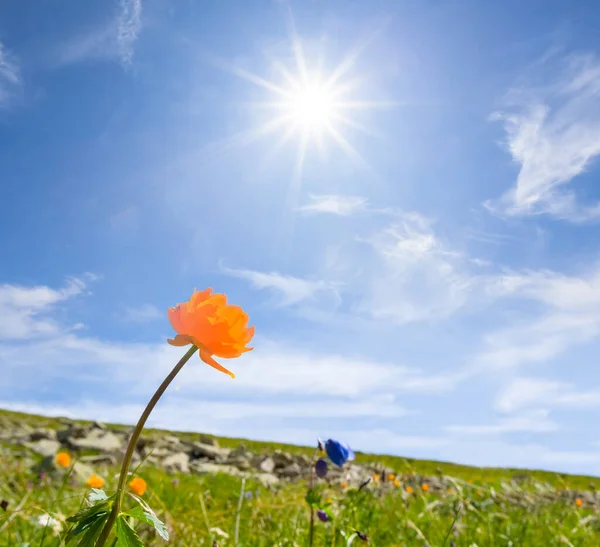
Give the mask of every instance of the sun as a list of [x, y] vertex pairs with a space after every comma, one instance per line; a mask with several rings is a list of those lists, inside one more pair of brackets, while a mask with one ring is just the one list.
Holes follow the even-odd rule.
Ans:
[[391, 101], [366, 100], [359, 95], [369, 83], [369, 78], [354, 74], [358, 58], [381, 29], [377, 29], [350, 49], [340, 62], [329, 70], [324, 70], [324, 57], [317, 52], [315, 63], [305, 54], [303, 44], [297, 34], [290, 10], [290, 43], [293, 62], [271, 57], [270, 67], [271, 77], [265, 77], [224, 61], [213, 58], [214, 63], [222, 69], [266, 91], [265, 100], [244, 103], [249, 107], [264, 114], [262, 123], [232, 136], [211, 149], [211, 155], [219, 154], [235, 147], [245, 146], [272, 135], [279, 136], [269, 147], [266, 155], [272, 158], [291, 140], [297, 140], [297, 151], [291, 187], [295, 188], [293, 194], [298, 195], [303, 174], [303, 167], [308, 150], [314, 145], [322, 155], [330, 144], [338, 147], [356, 166], [374, 174], [374, 170], [351, 143], [351, 134], [359, 132], [372, 137], [375, 133], [359, 121], [361, 111], [394, 108], [398, 103]]
[[300, 86], [296, 89], [292, 90], [288, 101], [284, 104], [284, 108], [289, 114], [291, 122], [298, 126], [308, 130], [323, 130], [334, 123], [337, 112], [337, 106], [335, 100], [334, 95], [326, 86], [319, 82], [312, 82]]

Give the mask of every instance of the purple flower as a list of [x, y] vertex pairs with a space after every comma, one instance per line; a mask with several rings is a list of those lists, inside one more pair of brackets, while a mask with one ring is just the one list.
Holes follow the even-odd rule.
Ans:
[[325, 522], [329, 521], [329, 516], [326, 512], [322, 510], [318, 510], [316, 513], [320, 521]]
[[179, 484], [179, 479], [177, 478], [173, 478], [172, 481], [173, 486], [178, 486]]
[[315, 471], [317, 476], [321, 478], [323, 478], [327, 475], [328, 469], [327, 463], [324, 459], [319, 459], [315, 464]]
[[251, 499], [253, 497], [253, 493], [251, 491], [247, 491], [246, 493], [245, 491], [245, 498], [247, 499]]
[[342, 467], [347, 461], [351, 461], [355, 459], [355, 455], [349, 445], [346, 443], [338, 441], [332, 439], [328, 439], [325, 444], [325, 449], [328, 456], [333, 463], [340, 467]]

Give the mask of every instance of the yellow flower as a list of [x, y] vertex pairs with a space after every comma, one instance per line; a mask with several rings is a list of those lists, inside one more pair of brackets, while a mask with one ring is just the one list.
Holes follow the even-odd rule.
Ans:
[[578, 497], [575, 501], [575, 505], [578, 507], [581, 507], [583, 503], [581, 499], [579, 498]]
[[70, 466], [71, 462], [71, 458], [69, 454], [65, 452], [60, 452], [56, 454], [55, 459], [56, 463], [58, 466], [66, 468]]
[[237, 358], [243, 353], [254, 349], [245, 346], [254, 336], [254, 327], [248, 327], [248, 316], [241, 307], [227, 304], [227, 297], [223, 294], [211, 294], [213, 289], [209, 288], [203, 291], [194, 291], [189, 301], [168, 310], [168, 317], [174, 330], [178, 333], [174, 339], [167, 339], [168, 343], [174, 346], [184, 346], [192, 344], [198, 347], [200, 359], [209, 365], [234, 378], [234, 374], [215, 361], [212, 355], [224, 358]]
[[340, 483], [341, 488], [345, 489], [346, 488], [348, 487], [348, 483], [344, 481]]
[[427, 483], [423, 483], [425, 484], [422, 484], [422, 487], [423, 491], [427, 492], [429, 489], [429, 485]]
[[410, 485], [406, 487], [406, 492], [410, 494], [411, 493], [413, 492], [413, 489]]
[[401, 484], [400, 480], [399, 479], [395, 479], [393, 482], [393, 483], [395, 487], [399, 487]]
[[380, 478], [380, 475], [378, 473], [374, 473], [372, 476], [373, 483], [374, 482], [379, 482]]
[[327, 503], [329, 504], [333, 503], [333, 499], [330, 497], [331, 498], [327, 498]]
[[390, 482], [394, 482], [395, 478], [396, 480], [396, 475], [394, 473], [391, 473], [388, 475], [388, 479]]
[[136, 477], [129, 482], [129, 486], [133, 492], [139, 496], [142, 496], [145, 492], [147, 488], [147, 483], [141, 477]]
[[89, 487], [98, 489], [103, 487], [105, 483], [104, 479], [103, 479], [97, 475], [93, 474], [89, 477], [89, 478], [86, 484]]

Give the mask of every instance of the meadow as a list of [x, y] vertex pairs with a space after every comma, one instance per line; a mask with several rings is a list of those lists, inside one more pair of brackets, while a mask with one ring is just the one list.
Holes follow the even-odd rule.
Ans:
[[[600, 546], [599, 496], [595, 492], [595, 478], [525, 470], [480, 468], [390, 456], [357, 453], [356, 464], [379, 470], [362, 487], [318, 480], [308, 497], [311, 463], [302, 477], [267, 487], [257, 479], [220, 474], [169, 473], [148, 462], [142, 462], [137, 472], [149, 485], [143, 497], [165, 524], [170, 537], [166, 543], [148, 524], [136, 525], [136, 531], [144, 545], [211, 546], [310, 546], [311, 511], [307, 501], [318, 499], [324, 522], [313, 513], [313, 546], [340, 546], [351, 545], [441, 547], [524, 546]], [[24, 547], [53, 547], [63, 545], [69, 524], [63, 519], [84, 506], [91, 490], [64, 470], [62, 474], [38, 472], [36, 466], [43, 458], [34, 454], [25, 456], [26, 448], [10, 442], [3, 436], [0, 446], [2, 460], [0, 490], [0, 545]], [[220, 447], [235, 447], [242, 443], [255, 454], [272, 454], [278, 451], [303, 455], [311, 462], [316, 448], [218, 437]], [[0, 418], [25, 428], [59, 429], [64, 422], [57, 419], [1, 411]], [[106, 480], [105, 491], [114, 489], [119, 467], [109, 464], [98, 466], [98, 471]], [[200, 438], [200, 433], [175, 433], [179, 438], [191, 441]], [[173, 432], [147, 430], [144, 434], [156, 437], [173, 436]], [[130, 429], [120, 425], [108, 425], [115, 432]], [[85, 451], [73, 455], [74, 460], [85, 455]]]

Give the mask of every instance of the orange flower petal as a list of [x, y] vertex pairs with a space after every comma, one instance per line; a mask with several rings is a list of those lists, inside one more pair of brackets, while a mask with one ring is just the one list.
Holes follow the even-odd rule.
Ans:
[[202, 349], [200, 351], [200, 359], [207, 364], [224, 373], [235, 379], [235, 375], [230, 371], [215, 361], [209, 353]]
[[189, 335], [177, 334], [174, 339], [167, 339], [167, 341], [170, 345], [178, 347], [182, 347], [187, 345], [194, 344], [194, 341]]

